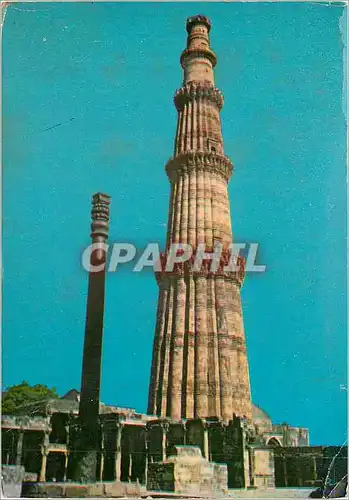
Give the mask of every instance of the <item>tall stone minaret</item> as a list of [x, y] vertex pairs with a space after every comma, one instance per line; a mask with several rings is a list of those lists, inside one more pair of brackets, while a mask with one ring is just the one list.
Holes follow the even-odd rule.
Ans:
[[227, 184], [231, 176], [233, 168], [231, 161], [224, 153], [220, 116], [223, 100], [221, 92], [215, 87], [213, 70], [217, 61], [215, 53], [211, 50], [209, 36], [211, 24], [207, 17], [199, 15], [187, 19], [187, 47], [181, 55], [181, 62], [184, 72], [183, 86], [175, 93], [174, 101], [178, 114], [177, 128], [173, 158], [165, 165], [171, 186], [166, 255], [172, 242], [191, 244], [195, 252], [200, 244], [205, 244], [206, 252], [210, 252], [219, 243], [223, 248], [222, 256], [217, 271], [212, 271], [205, 260], [199, 271], [194, 271], [190, 263], [177, 265], [174, 272], [158, 271], [159, 296], [148, 405], [148, 413], [174, 419], [216, 416], [228, 422], [235, 415], [251, 418], [251, 397], [240, 294], [240, 289], [244, 277], [243, 260], [239, 258], [240, 268], [236, 271], [222, 270], [230, 255], [228, 246], [233, 242]]

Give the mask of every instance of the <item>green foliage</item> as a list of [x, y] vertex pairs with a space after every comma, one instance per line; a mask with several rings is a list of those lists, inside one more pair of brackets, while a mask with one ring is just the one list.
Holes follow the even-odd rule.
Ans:
[[2, 395], [2, 404], [1, 413], [4, 415], [8, 415], [15, 414], [19, 406], [42, 400], [57, 398], [59, 397], [54, 387], [51, 389], [45, 385], [37, 384], [31, 387], [25, 380], [20, 384], [9, 387]]

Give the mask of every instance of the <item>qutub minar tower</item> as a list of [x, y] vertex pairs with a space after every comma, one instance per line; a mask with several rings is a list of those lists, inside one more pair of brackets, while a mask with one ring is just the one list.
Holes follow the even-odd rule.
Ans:
[[[156, 272], [159, 294], [147, 415], [133, 409], [106, 405], [100, 401], [101, 369], [107, 252], [110, 197], [99, 192], [92, 197], [91, 238], [98, 248], [89, 255], [90, 268], [82, 372], [81, 393], [73, 389], [61, 398], [34, 402], [20, 408], [18, 415], [2, 415], [2, 464], [23, 466], [29, 475], [24, 496], [39, 497], [145, 497], [157, 492], [173, 492], [180, 495], [210, 498], [227, 493], [227, 488], [260, 488], [309, 486], [328, 474], [329, 466], [343, 449], [336, 447], [309, 447], [309, 429], [273, 423], [270, 417], [251, 401], [249, 377], [240, 293], [245, 274], [243, 258], [232, 259], [231, 245], [233, 241], [227, 185], [234, 169], [231, 161], [224, 153], [220, 116], [223, 100], [221, 92], [215, 88], [213, 70], [217, 61], [209, 42], [210, 22], [205, 16], [199, 15], [187, 19], [188, 41], [181, 57], [184, 79], [182, 88], [176, 92], [174, 100], [178, 115], [174, 154], [166, 166], [171, 188], [166, 248]], [[185, 252], [185, 244], [194, 250], [190, 260], [177, 261], [172, 269], [164, 265], [173, 251]], [[345, 455], [336, 470], [338, 481], [347, 473], [347, 460]], [[198, 266], [197, 256], [206, 254]], [[216, 248], [223, 249], [218, 260]]]
[[199, 15], [187, 19], [187, 46], [180, 57], [184, 73], [183, 85], [175, 94], [174, 101], [178, 114], [174, 155], [165, 166], [171, 189], [165, 260], [172, 242], [190, 244], [195, 252], [203, 243], [207, 252], [212, 252], [216, 244], [221, 244], [223, 248], [222, 257], [217, 271], [210, 271], [210, 262], [204, 261], [199, 271], [194, 271], [190, 262], [176, 265], [173, 273], [163, 272], [157, 274], [159, 289], [158, 307], [149, 393], [148, 413], [174, 419], [216, 417], [229, 421], [234, 415], [251, 418], [251, 397], [240, 292], [244, 276], [243, 260], [239, 259], [238, 271], [224, 272], [223, 268], [229, 259], [229, 246], [233, 241], [228, 194], [228, 183], [234, 167], [224, 152], [220, 115], [224, 97], [214, 84], [214, 68], [218, 59], [210, 47], [209, 35], [211, 24], [207, 17]]

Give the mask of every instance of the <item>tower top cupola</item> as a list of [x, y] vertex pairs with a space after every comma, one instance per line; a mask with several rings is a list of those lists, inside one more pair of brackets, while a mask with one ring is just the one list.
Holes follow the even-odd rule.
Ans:
[[197, 15], [188, 18], [186, 24], [186, 29], [188, 33], [187, 41], [187, 45], [181, 56], [181, 64], [184, 70], [184, 84], [192, 81], [201, 82], [207, 82], [213, 85], [214, 81], [213, 69], [217, 62], [217, 57], [210, 47], [210, 42], [209, 33], [211, 29], [211, 21], [205, 16], [201, 15]]
[[189, 35], [191, 31], [193, 27], [194, 26], [200, 24], [205, 25], [207, 28], [208, 32], [210, 31], [211, 27], [211, 23], [209, 19], [205, 16], [200, 14], [198, 15], [192, 16], [188, 18], [186, 24], [186, 28]]

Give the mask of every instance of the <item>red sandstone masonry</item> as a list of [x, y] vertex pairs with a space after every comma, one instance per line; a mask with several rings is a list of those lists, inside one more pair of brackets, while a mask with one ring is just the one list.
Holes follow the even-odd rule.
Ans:
[[234, 414], [251, 418], [251, 400], [247, 358], [240, 297], [240, 289], [245, 275], [243, 261], [239, 259], [240, 269], [227, 272], [223, 269], [227, 262], [228, 248], [233, 241], [228, 193], [228, 183], [233, 171], [233, 165], [224, 152], [220, 118], [220, 111], [223, 105], [223, 96], [215, 86], [213, 69], [218, 59], [210, 47], [209, 33], [211, 25], [207, 19], [199, 16], [188, 20], [188, 37], [187, 46], [180, 59], [184, 72], [183, 86], [175, 94], [174, 101], [178, 114], [177, 129], [175, 138], [174, 155], [165, 166], [171, 185], [171, 193], [167, 233], [167, 252], [172, 242], [190, 244], [195, 251], [201, 242], [209, 251], [218, 243], [222, 243], [224, 251], [217, 271], [211, 272], [207, 261], [198, 271], [193, 270], [193, 258], [188, 262], [176, 264], [171, 272], [165, 272], [167, 253], [162, 254], [162, 271], [156, 274], [160, 289], [156, 329], [154, 341], [152, 370], [149, 392], [148, 413], [174, 419], [216, 416], [228, 422]]

